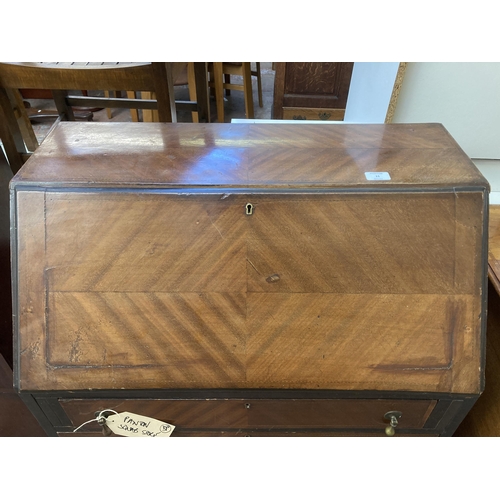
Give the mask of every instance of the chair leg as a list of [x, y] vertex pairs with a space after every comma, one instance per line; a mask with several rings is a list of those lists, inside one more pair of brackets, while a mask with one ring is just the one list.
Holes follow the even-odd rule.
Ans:
[[[138, 109], [132, 108], [130, 110], [131, 118], [133, 122], [139, 122], [139, 118]], [[135, 91], [126, 91], [127, 98], [132, 99], [136, 99], [136, 95]]]
[[[147, 109], [142, 109], [142, 121], [145, 122], [152, 122], [153, 120], [153, 110]], [[140, 95], [142, 99], [148, 99], [146, 100], [152, 99], [152, 92], [148, 91], [142, 91], [141, 90]]]
[[[159, 122], [159, 114], [157, 109], [142, 109], [143, 122]], [[145, 91], [147, 92], [141, 92], [141, 98], [148, 100], [155, 100], [156, 96], [155, 92]]]
[[62, 121], [74, 121], [75, 119], [72, 107], [67, 104], [66, 99], [67, 91], [63, 90], [52, 90], [52, 92], [55, 104]]
[[24, 162], [22, 157], [22, 153], [27, 153], [25, 145], [16, 119], [15, 118], [9, 98], [5, 89], [0, 87], [0, 137], [11, 169], [14, 174], [21, 168]]
[[254, 118], [254, 114], [253, 99], [251, 67], [249, 62], [245, 63], [245, 61], [242, 65], [242, 69], [244, 90], [244, 94], [246, 117], [248, 119]]
[[[224, 74], [224, 84], [230, 84], [231, 82], [231, 75], [229, 74]], [[230, 89], [226, 89], [225, 92], [225, 94], [227, 97], [231, 95], [231, 91]]]
[[[110, 91], [106, 90], [104, 92], [104, 96], [107, 98], [114, 97], [114, 91]], [[112, 118], [112, 109], [110, 108], [106, 108], [107, 118], [110, 119]]]
[[6, 89], [8, 95], [11, 102], [11, 104], [16, 111], [15, 113], [24, 142], [28, 151], [33, 152], [36, 150], [39, 144], [35, 134], [26, 110], [23, 99], [19, 90], [17, 89]]
[[[191, 101], [197, 101], [197, 89], [196, 80], [195, 76], [194, 63], [190, 62], [191, 63], [187, 63], [187, 71], [188, 83], [189, 97]], [[199, 123], [199, 116], [197, 111], [192, 113], [192, 119], [193, 123]]]
[[[160, 122], [159, 115], [159, 111], [158, 109], [154, 109], [153, 111], [152, 109], [152, 121], [155, 122]], [[152, 92], [151, 94], [152, 98], [157, 100], [156, 93], [157, 92]]]
[[224, 123], [224, 114], [223, 77], [223, 62], [213, 62], [214, 82], [216, 99], [217, 111], [217, 117], [219, 123]]
[[153, 80], [158, 83], [155, 86], [156, 89], [164, 89], [165, 87], [164, 83], [168, 82], [165, 90], [161, 92], [156, 91], [156, 96], [158, 108], [159, 122], [171, 122], [176, 123], [177, 119], [172, 72], [172, 63], [156, 62], [152, 62]]
[[258, 91], [259, 107], [263, 107], [262, 83], [261, 77], [261, 73], [260, 62], [256, 62], [256, 75], [257, 79]]
[[202, 123], [210, 123], [209, 90], [207, 76], [208, 75], [206, 62], [196, 62], [192, 64], [193, 68], [196, 95], [195, 99], [197, 103], [198, 113], [198, 121]]

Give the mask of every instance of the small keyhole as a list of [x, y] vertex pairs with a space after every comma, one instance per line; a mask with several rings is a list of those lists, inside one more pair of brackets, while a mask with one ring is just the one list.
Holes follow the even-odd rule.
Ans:
[[247, 215], [252, 215], [253, 213], [253, 205], [250, 203], [249, 203], [245, 206], [246, 214]]

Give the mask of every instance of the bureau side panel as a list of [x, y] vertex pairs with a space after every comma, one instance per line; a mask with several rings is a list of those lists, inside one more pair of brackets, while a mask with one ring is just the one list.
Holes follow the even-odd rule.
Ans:
[[16, 210], [15, 219], [16, 230], [13, 245], [17, 253], [15, 260], [16, 266], [13, 270], [13, 279], [16, 285], [17, 295], [14, 299], [14, 311], [15, 319], [14, 344], [17, 357], [14, 363], [14, 384], [22, 390], [27, 386], [33, 385], [32, 378], [36, 378], [38, 385], [51, 386], [50, 379], [46, 364], [47, 354], [47, 340], [45, 308], [46, 292], [44, 278], [44, 272], [46, 267], [45, 252], [45, 196], [43, 192], [31, 192], [18, 192], [14, 201]]

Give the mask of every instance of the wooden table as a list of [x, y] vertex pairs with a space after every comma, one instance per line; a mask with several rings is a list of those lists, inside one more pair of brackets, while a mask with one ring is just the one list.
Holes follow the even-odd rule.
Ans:
[[488, 268], [489, 285], [488, 290], [488, 309], [485, 374], [485, 390], [471, 411], [457, 430], [454, 436], [491, 437], [500, 437], [500, 205], [491, 205], [489, 212], [489, 235]]

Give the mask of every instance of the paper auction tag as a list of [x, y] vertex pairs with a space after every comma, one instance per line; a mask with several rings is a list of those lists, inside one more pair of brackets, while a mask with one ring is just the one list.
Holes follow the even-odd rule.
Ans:
[[391, 180], [390, 174], [387, 172], [365, 172], [365, 176], [367, 180], [372, 181], [376, 181]]
[[169, 437], [174, 430], [175, 426], [152, 418], [128, 412], [123, 412], [106, 417], [105, 424], [112, 432], [118, 435], [130, 437]]

